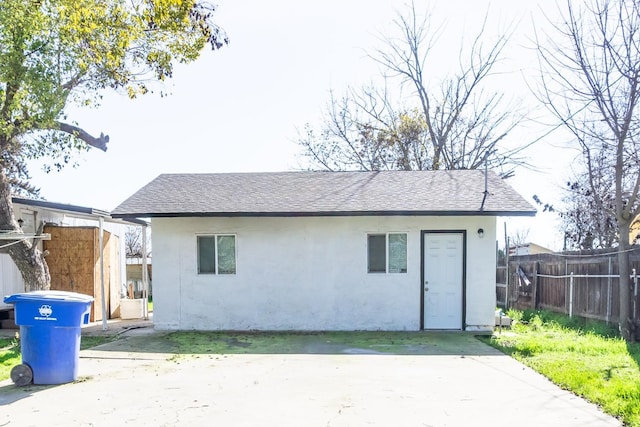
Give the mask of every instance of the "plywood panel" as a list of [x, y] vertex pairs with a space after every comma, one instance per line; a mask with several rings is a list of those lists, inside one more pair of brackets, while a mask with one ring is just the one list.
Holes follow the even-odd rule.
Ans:
[[[101, 298], [102, 298], [101, 289], [99, 237], [99, 229], [95, 227], [69, 227], [47, 226], [44, 231], [51, 234], [51, 241], [44, 241], [44, 247], [49, 253], [46, 259], [51, 275], [51, 289], [76, 292], [93, 296], [95, 300], [91, 312], [90, 321], [97, 321], [102, 320]], [[110, 259], [115, 254], [110, 245], [111, 234], [105, 231], [103, 244], [104, 248], [105, 300], [108, 308], [110, 301], [110, 264], [117, 261]], [[112, 310], [107, 310], [107, 317], [111, 314]]]
[[121, 281], [120, 259], [121, 255], [120, 248], [120, 241], [119, 236], [111, 235], [110, 240], [111, 244], [110, 253], [111, 266], [110, 267], [110, 279], [109, 283], [110, 287], [110, 300], [109, 309], [111, 318], [115, 318], [120, 317], [120, 297], [122, 284]]
[[110, 242], [111, 234], [105, 231], [103, 237], [103, 250], [104, 268], [100, 269], [100, 260], [99, 237], [100, 236], [96, 235], [96, 243], [94, 252], [95, 266], [94, 272], [95, 294], [95, 300], [94, 309], [96, 320], [102, 320], [102, 292], [103, 284], [101, 274], [104, 274], [104, 287], [105, 293], [104, 302], [106, 309], [107, 317], [109, 317], [110, 311], [109, 306], [110, 308], [110, 273], [111, 257]]

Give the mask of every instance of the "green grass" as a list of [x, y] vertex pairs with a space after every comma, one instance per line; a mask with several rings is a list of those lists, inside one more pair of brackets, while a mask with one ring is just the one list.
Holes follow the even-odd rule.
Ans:
[[490, 344], [508, 354], [539, 372], [564, 389], [568, 390], [600, 406], [605, 412], [618, 418], [628, 426], [640, 427], [640, 343], [627, 343], [619, 337], [614, 328], [606, 323], [573, 319], [547, 312], [510, 312], [509, 316], [518, 320], [512, 328], [490, 338], [485, 338]]
[[[204, 331], [181, 331], [169, 333], [166, 337], [172, 352], [185, 355], [204, 354], [281, 354], [310, 353], [324, 354], [343, 353], [344, 351], [387, 354], [458, 354], [460, 347], [460, 336], [434, 335], [415, 332], [392, 332], [370, 331], [340, 332], [228, 332]], [[468, 338], [475, 341], [473, 337]]]
[[[11, 369], [22, 362], [21, 358], [20, 345], [19, 339], [15, 338], [9, 339], [0, 338], [0, 381], [4, 380], [9, 378]], [[81, 338], [81, 350], [89, 348], [115, 340], [118, 337], [110, 336], [85, 336]]]
[[320, 343], [320, 351], [331, 351], [336, 348], [347, 345], [365, 349], [373, 349], [370, 347], [383, 342], [388, 343], [388, 347], [377, 348], [386, 351], [392, 351], [398, 346], [424, 342], [421, 338], [415, 334], [399, 333], [347, 332], [311, 332], [305, 333], [281, 332], [240, 332], [236, 333], [208, 331], [196, 331], [190, 332], [182, 331], [168, 334], [168, 340], [174, 344], [176, 352], [182, 354], [244, 354], [248, 353], [259, 354], [288, 354], [308, 351], [308, 345], [316, 345]]
[[6, 339], [0, 338], [0, 381], [9, 378], [10, 370], [16, 365], [21, 363], [21, 358], [19, 341], [16, 339]]

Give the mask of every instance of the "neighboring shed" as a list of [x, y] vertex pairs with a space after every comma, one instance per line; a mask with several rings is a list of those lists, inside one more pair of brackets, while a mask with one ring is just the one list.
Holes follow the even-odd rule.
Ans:
[[509, 251], [509, 256], [531, 255], [536, 254], [548, 253], [552, 253], [555, 251], [534, 243], [525, 243], [527, 244], [522, 244], [510, 246]]
[[[107, 318], [119, 317], [120, 298], [125, 282], [124, 233], [127, 224], [143, 225], [147, 223], [139, 221], [131, 222], [111, 218], [108, 212], [85, 207], [29, 199], [13, 198], [14, 213], [25, 233], [34, 233], [40, 223], [45, 222], [44, 232], [51, 235], [51, 240], [39, 242], [40, 248], [49, 252], [46, 259], [51, 275], [51, 289], [72, 291], [94, 296], [95, 300], [91, 313], [91, 321], [102, 320], [102, 282], [100, 262], [102, 256], [105, 290], [105, 312]], [[25, 291], [20, 273], [8, 254], [0, 254], [0, 295], [8, 295]], [[101, 221], [103, 225], [103, 249], [101, 254], [99, 242]], [[0, 297], [0, 309], [12, 307], [3, 303]]]
[[411, 330], [430, 329], [488, 331], [494, 327], [496, 216], [533, 216], [536, 210], [495, 174], [472, 170], [455, 171], [308, 172], [160, 175], [116, 208], [111, 216], [125, 219], [150, 217], [153, 231], [154, 275], [154, 326], [159, 329], [244, 330]]
[[[147, 280], [149, 289], [149, 297], [151, 300], [152, 294], [152, 262], [151, 257], [147, 257], [146, 261], [141, 257], [126, 257], [126, 264], [127, 292], [133, 294], [135, 298], [139, 298], [144, 294], [145, 280]], [[143, 272], [145, 263], [147, 271], [146, 278]]]

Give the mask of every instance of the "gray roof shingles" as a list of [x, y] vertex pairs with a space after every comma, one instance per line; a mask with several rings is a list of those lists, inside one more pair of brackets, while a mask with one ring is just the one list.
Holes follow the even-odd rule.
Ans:
[[406, 215], [535, 215], [535, 208], [493, 172], [488, 174], [488, 192], [482, 212], [481, 208], [484, 192], [484, 172], [477, 170], [457, 170], [453, 171], [392, 171], [370, 172], [293, 172], [194, 174], [162, 174], [127, 199], [112, 212], [113, 217], [241, 216]]

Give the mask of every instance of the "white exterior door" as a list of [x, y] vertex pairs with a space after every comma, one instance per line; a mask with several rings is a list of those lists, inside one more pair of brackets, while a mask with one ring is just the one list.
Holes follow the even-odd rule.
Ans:
[[463, 233], [427, 233], [423, 235], [424, 260], [423, 267], [424, 289], [424, 329], [462, 330], [463, 326]]

